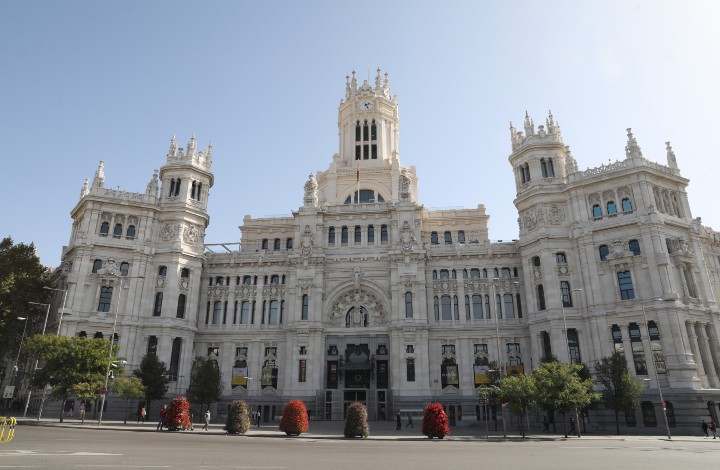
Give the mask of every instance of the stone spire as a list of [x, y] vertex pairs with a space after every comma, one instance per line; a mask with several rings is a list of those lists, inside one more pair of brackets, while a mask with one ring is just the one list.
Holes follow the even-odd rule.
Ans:
[[101, 160], [99, 163], [98, 168], [95, 173], [94, 179], [93, 180], [92, 187], [103, 188], [105, 179], [104, 172], [104, 161]]
[[528, 136], [534, 135], [534, 123], [532, 119], [529, 116], [528, 112], [526, 110], [526, 114], [524, 124], [525, 134]]
[[348, 75], [346, 75], [346, 99], [349, 99], [351, 95], [351, 91], [350, 76]]
[[358, 84], [356, 76], [356, 72], [354, 69], [352, 72], [352, 77], [350, 87], [351, 85], [351, 90], [354, 92], [356, 92], [358, 87]]
[[178, 148], [176, 140], [174, 133], [171, 139], [170, 146], [168, 152], [167, 157], [175, 157], [177, 153]]
[[87, 177], [84, 182], [83, 186], [81, 190], [80, 196], [81, 198], [85, 196], [89, 193], [89, 180]]
[[556, 131], [556, 126], [552, 112], [549, 109], [549, 114], [547, 120], [546, 118], [546, 122], [547, 130], [548, 134], [554, 134]]
[[193, 158], [196, 156], [197, 146], [195, 133], [193, 133], [191, 138], [187, 145], [186, 157]]
[[206, 149], [205, 154], [205, 159], [207, 164], [210, 165], [212, 162], [212, 142], [210, 141]]
[[566, 155], [565, 160], [566, 174], [577, 172], [578, 168], [577, 163], [573, 156], [572, 157], [571, 151], [569, 146], [565, 146]]
[[377, 71], [377, 73], [375, 79], [375, 89], [376, 93], [381, 94], [382, 92], [382, 83], [381, 74], [381, 70], [378, 66]]
[[157, 169], [153, 171], [153, 176], [151, 180], [148, 184], [146, 190], [146, 194], [157, 198], [159, 194], [159, 188], [158, 171]]
[[627, 128], [627, 132], [628, 142], [625, 148], [626, 154], [626, 158], [635, 158], [639, 157], [642, 158], [642, 153], [640, 148], [638, 145], [636, 140], [633, 135], [631, 128]]
[[667, 143], [666, 141], [667, 160], [669, 168], [678, 169], [678, 167], [676, 157], [669, 141]]

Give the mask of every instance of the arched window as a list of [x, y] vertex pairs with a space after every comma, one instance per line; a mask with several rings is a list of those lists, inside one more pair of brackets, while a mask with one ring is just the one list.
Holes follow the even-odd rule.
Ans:
[[127, 239], [134, 239], [136, 235], [136, 229], [134, 225], [129, 225], [127, 229], [126, 236]]
[[388, 236], [387, 225], [383, 224], [382, 226], [381, 224], [381, 243], [387, 243], [388, 241]]
[[577, 330], [572, 328], [567, 330], [568, 347], [570, 356], [570, 361], [574, 363], [580, 364], [582, 362], [581, 359], [580, 348]]
[[540, 159], [542, 177], [545, 178], [554, 177], [554, 168], [553, 163], [551, 158], [546, 159]]
[[363, 123], [363, 141], [368, 141], [369, 139], [369, 129], [367, 120], [366, 119]]
[[308, 320], [309, 316], [309, 298], [307, 294], [302, 295], [302, 305], [301, 316], [301, 320]]
[[546, 307], [544, 293], [544, 289], [542, 284], [539, 284], [537, 287], [538, 310], [542, 311], [546, 310]]
[[592, 214], [593, 218], [598, 219], [602, 217], [602, 210], [599, 204], [594, 204], [592, 207]]
[[280, 251], [281, 247], [281, 241], [279, 238], [275, 238], [274, 241], [273, 250], [276, 251]]
[[107, 222], [103, 222], [101, 225], [100, 231], [100, 235], [103, 236], [107, 236], [109, 232], [109, 223]]
[[501, 276], [499, 277], [505, 278], [509, 278], [510, 276], [510, 269], [506, 267], [501, 269]]
[[405, 295], [405, 312], [406, 318], [413, 318], [413, 304], [412, 293], [410, 292], [406, 292]]
[[368, 226], [367, 231], [367, 240], [368, 244], [374, 244], [375, 240], [375, 230], [373, 225], [372, 224]]
[[148, 339], [147, 355], [156, 355], [157, 353], [158, 339], [156, 336], [150, 336]]
[[470, 301], [470, 297], [469, 295], [465, 295], [465, 313], [466, 321], [467, 321], [471, 320], [472, 316], [471, 306]]
[[457, 273], [455, 269], [451, 270], [451, 279], [457, 279]]
[[217, 276], [215, 279], [215, 284], [221, 286], [224, 284], [224, 278], [221, 276]]
[[280, 281], [284, 286], [286, 279], [286, 275], [283, 274], [281, 277], [281, 281]]
[[270, 303], [268, 322], [268, 324], [278, 324], [278, 301], [273, 299]]
[[222, 308], [222, 302], [220, 301], [215, 301], [213, 305], [212, 325], [213, 324], [220, 324], [221, 320]]
[[438, 279], [438, 275], [437, 270], [433, 270], [432, 274], [432, 278], [433, 280], [437, 280]]
[[113, 237], [115, 238], [119, 238], [122, 236], [123, 228], [122, 224], [118, 223], [116, 223], [114, 227], [113, 233]]
[[153, 313], [153, 316], [159, 316], [161, 315], [163, 299], [163, 293], [161, 292], [157, 292], [155, 298]]
[[99, 269], [101, 269], [103, 265], [103, 264], [102, 260], [98, 259], [97, 259], [93, 261], [92, 273], [97, 273]]
[[176, 318], [183, 319], [185, 314], [186, 296], [185, 294], [179, 294], [178, 298], [177, 307]]
[[170, 187], [168, 195], [170, 197], [174, 196], [175, 190], [175, 180], [174, 178], [170, 180]]
[[460, 230], [457, 235], [458, 243], [464, 244], [465, 242], [465, 235], [464, 231]]
[[248, 301], [243, 301], [241, 305], [240, 324], [247, 324], [249, 323], [250, 315], [250, 302]]
[[501, 295], [500, 294], [496, 294], [496, 308], [497, 316], [498, 320], [503, 318], [502, 305]]
[[329, 227], [328, 232], [328, 244], [330, 245], [334, 245], [335, 243], [335, 227]]
[[633, 256], [637, 256], [641, 254], [640, 244], [639, 244], [638, 240], [634, 239], [629, 241], [629, 248], [630, 250], [633, 254]]
[[444, 243], [447, 244], [452, 244], [452, 236], [450, 231], [445, 231], [444, 234]]
[[449, 279], [449, 272], [447, 269], [444, 269], [440, 270], [440, 279]]
[[262, 239], [261, 244], [261, 249], [264, 250], [268, 250], [269, 248], [269, 243], [268, 239]]
[[458, 296], [456, 295], [454, 296], [453, 297], [453, 308], [454, 318], [455, 320], [459, 320], [459, 305]]
[[599, 250], [600, 261], [606, 261], [609, 253], [609, 247], [606, 245], [600, 245], [598, 250]]
[[280, 277], [278, 276], [280, 275], [272, 275], [270, 279], [270, 284], [279, 284]]
[[546, 163], [544, 159], [540, 159], [541, 174], [543, 178], [548, 178], [547, 169]]
[[480, 278], [480, 270], [477, 268], [471, 268], [470, 273], [470, 277], [471, 279]]
[[120, 265], [120, 274], [123, 276], [127, 276], [129, 271], [129, 263], [127, 262], [122, 262]]
[[534, 256], [532, 259], [533, 266], [540, 267], [541, 265], [540, 257], [538, 256]]
[[181, 184], [181, 180], [179, 177], [176, 181], [175, 188], [174, 196], [179, 196]]
[[570, 285], [568, 281], [561, 281], [560, 283], [562, 302], [562, 307], [573, 307], [571, 292]]
[[166, 276], [167, 274], [167, 267], [165, 266], [159, 266], [158, 271], [158, 276]]
[[611, 202], [608, 202], [606, 207], [607, 209], [607, 214], [610, 216], [616, 215], [617, 213], [617, 207], [614, 201], [609, 201]]
[[486, 294], [484, 297], [484, 308], [485, 316], [486, 320], [491, 318], [490, 301], [489, 295]]
[[518, 317], [518, 318], [522, 318], [523, 316], [521, 300], [521, 298], [520, 294], [516, 294], [516, 306]]
[[341, 244], [343, 245], [347, 245], [348, 241], [348, 228], [347, 226], [343, 226], [341, 230]]
[[546, 361], [551, 361], [553, 357], [550, 336], [546, 330], [541, 333], [542, 340], [543, 354], [543, 359]]
[[431, 243], [432, 245], [436, 245], [439, 243], [438, 238], [438, 234], [436, 231], [432, 231], [434, 232], [431, 232]]
[[356, 121], [355, 132], [355, 141], [357, 142], [361, 141], [361, 131], [360, 120]]
[[504, 294], [503, 297], [504, 306], [505, 318], [515, 318], [515, 312], [512, 294]]
[[103, 286], [101, 288], [97, 311], [101, 312], [109, 312], [110, 308], [113, 290], [113, 287]]
[[439, 299], [436, 295], [434, 298], [434, 315], [435, 321], [439, 321], [440, 316], [439, 315]]
[[368, 327], [368, 312], [364, 307], [360, 307], [359, 312], [354, 306], [346, 313], [346, 327]]
[[625, 212], [632, 212], [633, 210], [633, 206], [631, 200], [628, 198], [623, 198], [621, 202], [622, 211]]
[[361, 226], [357, 225], [356, 225], [354, 229], [354, 242], [355, 244], [359, 244], [361, 243], [362, 235], [362, 230]]
[[182, 268], [181, 273], [181, 278], [188, 278], [189, 276], [189, 272], [190, 272], [188, 268]]
[[288, 250], [288, 251], [293, 249], [293, 238], [287, 238], [286, 241], [286, 250]]

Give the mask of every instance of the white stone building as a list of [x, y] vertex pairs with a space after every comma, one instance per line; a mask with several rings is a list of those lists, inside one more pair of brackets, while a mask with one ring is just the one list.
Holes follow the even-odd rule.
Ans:
[[[184, 150], [173, 139], [165, 163], [142, 194], [105, 189], [102, 161], [90, 186], [86, 183], [73, 213], [72, 235], [62, 259], [68, 293], [62, 327], [63, 334], [108, 338], [117, 314], [116, 335], [132, 370], [146, 353], [155, 352], [170, 368], [172, 395], [185, 392], [194, 355], [215, 355], [225, 380], [225, 402], [242, 397], [271, 420], [289, 399], [303, 399], [316, 419], [342, 419], [345, 404], [358, 400], [366, 402], [371, 420], [422, 407], [434, 399], [446, 405], [452, 421], [465, 424], [485, 419], [475, 392], [496, 360], [504, 373], [530, 372], [548, 355], [589, 364], [617, 350], [624, 351], [630, 368], [649, 383], [642, 408], [627, 418], [627, 426], [662, 426], [658, 385], [663, 389], [671, 424], [695, 426], [700, 415], [718, 414], [720, 356], [716, 294], [720, 264], [720, 235], [692, 218], [684, 179], [668, 142], [666, 165], [646, 160], [629, 129], [625, 160], [580, 172], [550, 113], [543, 127], [525, 116], [523, 133], [511, 127], [512, 152], [508, 160], [516, 176], [519, 233], [517, 241], [490, 242], [485, 208], [431, 211], [421, 204], [415, 168], [401, 164], [398, 151], [399, 120], [397, 99], [379, 70], [373, 84], [349, 77], [339, 111], [339, 148], [326, 170], [309, 175], [302, 204], [289, 218], [243, 218], [240, 243], [204, 244], [209, 190], [213, 186], [212, 147], [198, 152], [194, 135]], [[603, 427], [606, 417], [598, 410], [592, 426]]]

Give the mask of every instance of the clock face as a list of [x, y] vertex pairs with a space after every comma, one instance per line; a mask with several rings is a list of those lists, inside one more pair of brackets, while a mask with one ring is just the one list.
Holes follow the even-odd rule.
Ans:
[[373, 103], [367, 100], [363, 100], [360, 104], [360, 109], [364, 111], [367, 111], [372, 109], [373, 107]]

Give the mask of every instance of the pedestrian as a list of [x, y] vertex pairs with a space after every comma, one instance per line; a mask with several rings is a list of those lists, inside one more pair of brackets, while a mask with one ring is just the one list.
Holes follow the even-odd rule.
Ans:
[[85, 416], [86, 410], [85, 402], [83, 401], [80, 402], [79, 419], [82, 420], [80, 421], [84, 423]]
[[211, 417], [209, 409], [208, 409], [205, 414], [205, 421], [204, 425], [202, 429], [206, 431], [210, 430], [209, 429], [209, 425]]
[[163, 427], [164, 423], [164, 419], [167, 412], [167, 405], [163, 405], [159, 413], [159, 421], [156, 430], [160, 431]]
[[256, 427], [258, 427], [258, 429], [261, 425], [261, 413], [258, 409], [258, 411], [256, 411], [256, 417], [255, 419], [256, 423]]
[[414, 428], [414, 425], [412, 417], [410, 413], [408, 413], [408, 420], [405, 426], [407, 429], [408, 425], [410, 428]]
[[138, 414], [138, 422], [142, 422], [144, 425], [146, 413], [147, 414], [145, 406], [142, 406]]
[[548, 419], [547, 416], [544, 416], [543, 421], [543, 428], [545, 433], [548, 434], [550, 433], [549, 426], [550, 424]]
[[706, 437], [709, 437], [708, 430], [708, 425], [703, 418], [701, 421], [701, 426], [702, 430]]
[[401, 419], [401, 415], [399, 411], [396, 416], [396, 430], [401, 430], [402, 428]]
[[711, 419], [711, 420], [708, 427], [712, 433], [713, 437], [713, 439], [716, 439], [717, 435], [717, 423], [713, 420], [715, 419]]
[[576, 434], [576, 424], [574, 418], [571, 417], [570, 420], [570, 434]]
[[193, 431], [194, 431], [194, 413], [191, 409], [190, 414], [190, 430]]

